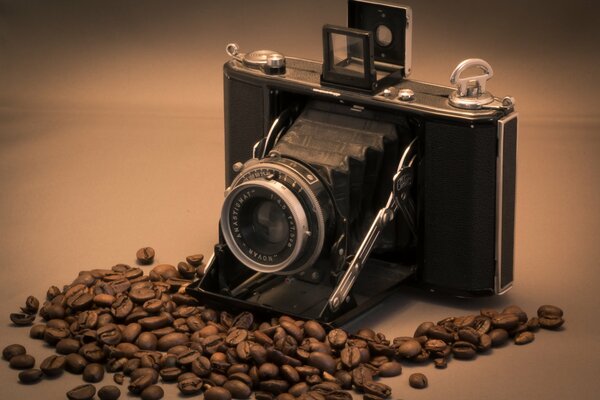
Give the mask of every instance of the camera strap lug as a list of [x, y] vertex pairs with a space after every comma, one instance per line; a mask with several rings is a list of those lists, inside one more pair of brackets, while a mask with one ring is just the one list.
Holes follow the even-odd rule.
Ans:
[[414, 180], [414, 170], [413, 165], [416, 158], [416, 138], [406, 147], [393, 180], [393, 187], [385, 207], [379, 210], [355, 255], [351, 259], [349, 265], [338, 284], [329, 298], [328, 303], [331, 310], [337, 311], [348, 298], [349, 293], [369, 256], [381, 233], [388, 223], [393, 220], [399, 209], [402, 213], [412, 232], [416, 232], [415, 219], [415, 207], [409, 194]]

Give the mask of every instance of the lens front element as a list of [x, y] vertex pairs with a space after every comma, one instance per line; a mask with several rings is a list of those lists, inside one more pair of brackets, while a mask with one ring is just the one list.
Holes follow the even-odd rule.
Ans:
[[234, 181], [225, 199], [222, 210], [220, 224], [223, 237], [231, 253], [246, 266], [259, 272], [285, 274], [294, 274], [312, 265], [320, 255], [326, 235], [326, 221], [332, 213], [328, 193], [319, 180], [307, 168], [292, 160], [278, 159], [278, 163], [264, 161], [242, 171]]

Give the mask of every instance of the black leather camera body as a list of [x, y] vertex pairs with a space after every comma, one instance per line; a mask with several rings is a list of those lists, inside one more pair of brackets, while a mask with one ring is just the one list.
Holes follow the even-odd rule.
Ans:
[[[493, 73], [490, 65], [479, 59], [464, 60], [450, 76], [455, 88], [409, 80], [412, 16], [410, 8], [382, 2], [350, 0], [348, 4], [348, 27], [323, 26], [323, 63], [285, 56], [273, 51], [263, 50], [242, 54], [233, 43], [226, 48], [232, 59], [224, 65], [226, 195], [219, 223], [219, 242], [207, 266], [204, 278], [187, 289], [202, 301], [260, 312], [289, 314], [338, 324], [358, 314], [404, 283], [463, 297], [501, 294], [512, 286], [514, 233], [517, 122], [513, 98], [494, 98], [484, 86]], [[479, 76], [462, 77], [464, 70], [481, 69]]]

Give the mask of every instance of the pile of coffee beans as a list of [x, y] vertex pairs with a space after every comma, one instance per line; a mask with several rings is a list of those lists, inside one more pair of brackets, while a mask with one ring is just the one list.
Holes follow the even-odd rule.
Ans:
[[[342, 329], [327, 329], [317, 321], [301, 321], [285, 316], [259, 322], [249, 311], [233, 315], [226, 311], [202, 307], [195, 298], [185, 293], [185, 288], [203, 273], [203, 256], [199, 254], [188, 257], [176, 266], [161, 263], [145, 274], [142, 268], [119, 264], [109, 269], [82, 271], [74, 281], [60, 289], [54, 285], [48, 289], [46, 302], [39, 309], [39, 301], [30, 295], [18, 317], [9, 316], [15, 325], [32, 324], [38, 311], [43, 321], [30, 327], [30, 337], [42, 340], [55, 348], [57, 354], [49, 356], [34, 370], [35, 360], [22, 345], [15, 344], [5, 347], [2, 354], [12, 368], [21, 369], [19, 380], [23, 383], [34, 383], [45, 377], [57, 377], [65, 370], [73, 374], [80, 374], [86, 383], [67, 391], [67, 398], [80, 400], [91, 399], [97, 394], [101, 400], [118, 399], [122, 393], [118, 386], [106, 385], [97, 390], [93, 383], [101, 382], [108, 371], [117, 385], [125, 384], [128, 392], [145, 400], [163, 399], [164, 392], [157, 382], [174, 383], [183, 395], [204, 394], [206, 400], [227, 400], [254, 396], [259, 400], [326, 400], [351, 400], [350, 388], [356, 390], [367, 400], [379, 400], [391, 397], [391, 388], [380, 381], [379, 377], [392, 377], [402, 374], [402, 362], [420, 363], [433, 362], [436, 368], [446, 368], [451, 359], [471, 359], [511, 340], [520, 345], [531, 343], [538, 328], [557, 329], [564, 323], [562, 309], [548, 305], [540, 306], [536, 317], [529, 318], [520, 307], [510, 306], [501, 311], [483, 309], [480, 314], [446, 318], [437, 322], [424, 322], [418, 326], [413, 336], [389, 339], [383, 334], [367, 328], [351, 334]], [[137, 251], [138, 264], [152, 264], [156, 252], [147, 246]], [[428, 386], [425, 374], [417, 373], [409, 377], [410, 386], [420, 389]]]

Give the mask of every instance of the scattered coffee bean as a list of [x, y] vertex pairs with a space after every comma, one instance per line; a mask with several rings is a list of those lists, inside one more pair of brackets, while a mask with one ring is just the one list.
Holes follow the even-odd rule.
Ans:
[[32, 384], [37, 382], [40, 381], [43, 375], [42, 371], [38, 369], [28, 369], [21, 371], [18, 375], [19, 380], [21, 383], [28, 384]]
[[159, 400], [163, 398], [164, 397], [164, 393], [163, 388], [157, 385], [150, 385], [142, 391], [140, 396], [142, 400]]
[[94, 383], [101, 382], [104, 377], [104, 365], [96, 363], [91, 363], [86, 366], [83, 371], [83, 380], [87, 382]]
[[34, 314], [20, 313], [11, 313], [10, 315], [10, 319], [13, 323], [14, 324], [18, 326], [24, 326], [31, 325], [35, 319], [36, 316]]
[[418, 389], [422, 389], [427, 387], [428, 386], [428, 382], [427, 378], [424, 374], [420, 373], [414, 373], [409, 376], [409, 385], [414, 388]]
[[67, 392], [67, 396], [69, 400], [89, 400], [93, 399], [93, 398], [96, 393], [96, 389], [93, 385], [89, 384], [85, 384], [76, 387]]
[[390, 361], [382, 364], [379, 368], [379, 374], [377, 374], [381, 377], [392, 377], [400, 375], [402, 371], [402, 367], [400, 363], [396, 361]]
[[28, 354], [18, 354], [11, 357], [9, 362], [9, 366], [14, 369], [24, 370], [33, 368], [35, 364], [35, 360], [34, 357]]
[[152, 264], [153, 260], [154, 262], [155, 253], [154, 249], [150, 247], [144, 247], [142, 248], [141, 248], [137, 251], [136, 256], [138, 262], [143, 265], [147, 265]]
[[52, 355], [42, 361], [40, 365], [40, 369], [46, 376], [51, 377], [56, 377], [62, 373], [66, 363], [66, 357], [62, 356]]
[[65, 356], [65, 370], [71, 373], [76, 374], [82, 374], [84, 370], [88, 363], [84, 357], [77, 353], [72, 353]]
[[26, 349], [23, 345], [17, 344], [7, 345], [3, 350], [2, 355], [5, 360], [10, 361], [12, 357], [19, 355], [23, 355], [27, 353]]
[[194, 254], [196, 255], [191, 255], [186, 257], [186, 262], [195, 267], [199, 267], [202, 263], [204, 258], [204, 255], [202, 254]]
[[437, 358], [435, 359], [434, 360], [434, 364], [435, 368], [441, 369], [445, 369], [447, 366], [447, 359], [445, 358]]
[[117, 387], [113, 385], [106, 385], [108, 386], [104, 386], [98, 390], [98, 397], [102, 400], [116, 400], [120, 397], [121, 393], [120, 389]]
[[535, 338], [534, 333], [527, 331], [519, 333], [514, 340], [515, 344], [520, 345], [531, 343], [534, 339]]
[[25, 313], [30, 314], [37, 314], [40, 305], [39, 301], [36, 297], [32, 296], [28, 296], [27, 300], [26, 298], [25, 306], [20, 309]]

